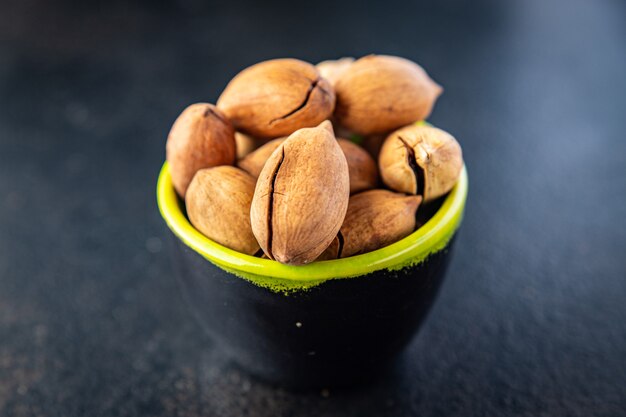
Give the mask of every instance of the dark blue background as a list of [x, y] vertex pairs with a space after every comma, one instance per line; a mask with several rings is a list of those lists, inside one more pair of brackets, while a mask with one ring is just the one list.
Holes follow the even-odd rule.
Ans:
[[[626, 3], [613, 0], [446, 1], [417, 3], [392, 0], [381, 2], [217, 2], [63, 2], [8, 0], [0, 5], [0, 416], [139, 416], [378, 416], [447, 415], [626, 416]], [[168, 233], [156, 210], [154, 190], [168, 128], [181, 109], [195, 101], [214, 101], [229, 79], [241, 68], [264, 59], [291, 56], [313, 61], [372, 52], [398, 54], [418, 61], [446, 88], [430, 120], [454, 134], [463, 146], [470, 177], [470, 193], [465, 220], [446, 283], [427, 323], [407, 351], [403, 369], [379, 384], [362, 391], [293, 394], [257, 383], [226, 362], [185, 309], [173, 278], [167, 250]]]

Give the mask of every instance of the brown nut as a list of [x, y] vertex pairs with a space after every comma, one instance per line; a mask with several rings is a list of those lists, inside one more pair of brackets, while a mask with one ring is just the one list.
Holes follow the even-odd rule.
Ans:
[[322, 77], [313, 65], [296, 59], [275, 59], [254, 65], [244, 70], [232, 79], [218, 100], [217, 105], [227, 116], [237, 129], [259, 138], [272, 138], [288, 135], [301, 128], [315, 126], [330, 117], [334, 109], [335, 95], [330, 83]]
[[408, 60], [398, 57], [379, 55], [370, 55], [357, 60], [342, 74], [334, 85], [337, 101], [334, 115], [340, 124], [357, 133], [364, 135], [388, 132], [415, 121], [422, 120], [428, 117], [437, 98], [442, 93], [442, 88], [429, 77], [422, 67]]
[[364, 149], [352, 142], [346, 139], [339, 138], [338, 143], [344, 153], [348, 164], [350, 180], [350, 193], [353, 194], [369, 189], [375, 188], [378, 180], [377, 166], [374, 160]]
[[459, 177], [463, 166], [462, 150], [455, 138], [441, 129], [426, 125], [413, 124], [398, 130], [389, 135], [383, 144], [379, 157], [379, 169], [383, 182], [390, 188], [399, 192], [422, 195], [425, 202], [433, 200], [445, 194], [452, 189]]
[[334, 136], [331, 123], [327, 121], [314, 128], [300, 129], [287, 138], [272, 154], [263, 168], [257, 182], [251, 209], [251, 221], [253, 232], [263, 250], [270, 258], [286, 264], [300, 265], [314, 261], [332, 242], [340, 228], [346, 212], [349, 196], [349, 175], [346, 159]]
[[387, 135], [380, 134], [375, 135], [371, 135], [363, 138], [362, 147], [376, 160], [377, 160], [383, 143]]
[[329, 60], [323, 61], [315, 65], [322, 77], [328, 80], [331, 85], [334, 85], [337, 80], [350, 66], [354, 62], [354, 58], [350, 57], [345, 57], [335, 60]]
[[241, 132], [235, 132], [234, 136], [236, 143], [236, 155], [238, 161], [256, 149], [258, 145], [256, 140], [251, 136]]
[[420, 196], [410, 196], [379, 189], [367, 191], [350, 197], [347, 213], [340, 231], [340, 237], [343, 241], [340, 256], [343, 258], [372, 251], [389, 245], [411, 234], [415, 229], [416, 222], [415, 217], [416, 212], [422, 199]]
[[219, 166], [198, 171], [189, 186], [185, 200], [188, 217], [195, 228], [210, 239], [233, 250], [252, 255], [259, 251], [259, 246], [252, 232], [250, 221], [250, 206], [254, 192], [255, 184], [255, 179], [240, 169], [230, 166]]
[[180, 196], [184, 197], [188, 186], [196, 172], [201, 169], [221, 165], [231, 165], [235, 162], [236, 150], [233, 127], [223, 114], [213, 105], [205, 103], [198, 103], [187, 107], [179, 116], [174, 123], [169, 133], [166, 146], [166, 158], [168, 162], [173, 185]]
[[237, 165], [242, 169], [257, 179], [267, 160], [277, 147], [281, 145], [285, 140], [287, 138], [277, 138], [266, 143], [239, 161]]
[[334, 238], [330, 245], [322, 253], [315, 261], [321, 261], [338, 259], [340, 255], [341, 246], [342, 244], [340, 240], [339, 235]]

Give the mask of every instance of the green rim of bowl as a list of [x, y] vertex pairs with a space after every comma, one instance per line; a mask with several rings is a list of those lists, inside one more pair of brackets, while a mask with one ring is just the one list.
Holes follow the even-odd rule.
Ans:
[[278, 262], [243, 254], [223, 246], [209, 239], [196, 230], [188, 220], [184, 213], [172, 183], [168, 163], [164, 162], [157, 183], [157, 202], [161, 215], [172, 232], [187, 246], [217, 266], [255, 284], [273, 291], [286, 293], [310, 288], [330, 279], [342, 279], [364, 275], [382, 269], [395, 270], [423, 262], [428, 256], [445, 248], [461, 223], [468, 189], [468, 178], [465, 166], [457, 183], [445, 199], [440, 208], [430, 220], [416, 231], [402, 240], [381, 249], [360, 255], [342, 259], [317, 262], [302, 266], [284, 265]]

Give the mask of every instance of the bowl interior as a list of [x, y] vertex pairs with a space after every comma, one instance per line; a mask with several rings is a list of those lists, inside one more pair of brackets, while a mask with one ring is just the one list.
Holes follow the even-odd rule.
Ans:
[[375, 251], [343, 259], [316, 262], [302, 266], [283, 265], [278, 262], [243, 254], [225, 247], [207, 238], [194, 228], [185, 215], [184, 208], [173, 187], [168, 164], [165, 161], [160, 173], [157, 186], [157, 200], [161, 215], [173, 233], [187, 246], [211, 262], [228, 271], [263, 286], [271, 285], [275, 280], [287, 281], [296, 286], [311, 286], [328, 279], [345, 278], [363, 275], [382, 269], [398, 269], [421, 262], [431, 254], [444, 248], [461, 223], [469, 183], [465, 166], [457, 183], [445, 199], [439, 209], [423, 226], [407, 237], [393, 244]]

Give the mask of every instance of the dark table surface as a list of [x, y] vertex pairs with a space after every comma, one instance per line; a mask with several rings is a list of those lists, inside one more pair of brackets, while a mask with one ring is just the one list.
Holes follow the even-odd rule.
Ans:
[[[419, 5], [393, 0], [377, 4], [245, 2], [111, 2], [98, 6], [84, 2], [7, 1], [0, 6], [0, 416], [378, 416], [443, 415], [626, 416], [626, 3], [615, 1], [573, 1], [475, 2], [450, 0]], [[453, 133], [463, 145], [471, 184], [466, 216], [446, 283], [426, 324], [407, 350], [404, 366], [389, 378], [363, 390], [299, 393], [273, 388], [248, 377], [224, 359], [192, 319], [179, 295], [167, 251], [169, 235], [156, 209], [154, 190], [169, 125], [186, 104], [215, 100], [231, 76], [245, 66], [267, 58], [293, 56], [314, 62], [346, 55], [360, 56], [372, 52], [397, 54], [419, 61], [446, 90], [430, 120]]]

